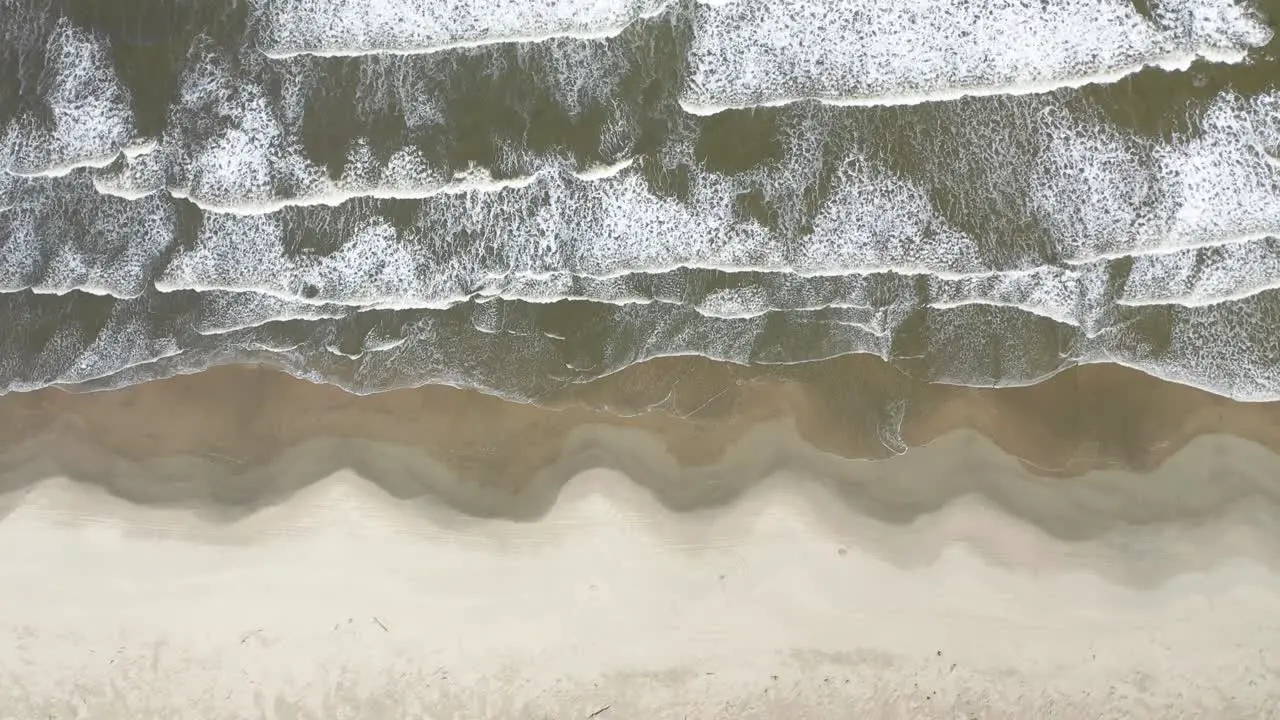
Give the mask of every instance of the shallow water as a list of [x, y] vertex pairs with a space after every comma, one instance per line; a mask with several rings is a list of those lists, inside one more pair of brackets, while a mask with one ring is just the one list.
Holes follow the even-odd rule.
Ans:
[[949, 3], [559, 2], [506, 4], [492, 0], [197, 3], [0, 0], [7, 35], [0, 50], [0, 291], [0, 388], [113, 387], [232, 362], [259, 361], [360, 393], [442, 382], [527, 401], [654, 357], [689, 354], [742, 364], [789, 365], [854, 353], [877, 355], [919, 379], [978, 386], [1032, 384], [1074, 364], [1112, 362], [1241, 400], [1280, 400], [1280, 78], [1273, 27], [1280, 5], [1211, 0]]

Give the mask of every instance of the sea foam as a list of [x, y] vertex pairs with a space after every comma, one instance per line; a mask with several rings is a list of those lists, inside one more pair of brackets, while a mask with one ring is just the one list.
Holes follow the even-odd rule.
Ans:
[[844, 105], [904, 104], [955, 99], [967, 95], [1035, 93], [1092, 83], [1111, 82], [1148, 66], [1183, 70], [1198, 58], [1229, 62], [1241, 61], [1248, 50], [1268, 43], [1273, 31], [1238, 0], [1151, 0], [1149, 14], [1142, 13], [1128, 0], [994, 0], [986, 3], [963, 0], [822, 0], [815, 2], [764, 0], [729, 0], [695, 3], [689, 77], [681, 104], [691, 113], [710, 114], [733, 108], [784, 104], [808, 98]]
[[[872, 353], [923, 379], [977, 386], [1031, 384], [1078, 363], [1112, 362], [1245, 401], [1280, 400], [1280, 380], [1274, 374], [1275, 341], [1269, 334], [1280, 308], [1275, 292], [1201, 308], [1136, 307], [1123, 322], [1093, 335], [1007, 305], [965, 304], [943, 309], [919, 307], [897, 316], [885, 334], [866, 328], [865, 313], [832, 310], [785, 312], [733, 319], [707, 317], [686, 306], [658, 303], [615, 306], [586, 303], [548, 313], [536, 306], [498, 299], [437, 310], [361, 312], [345, 318], [279, 322], [207, 336], [180, 332], [200, 297], [117, 300], [100, 329], [64, 323], [33, 347], [34, 334], [6, 337], [6, 388], [19, 391], [53, 383], [101, 382], [107, 385], [238, 361], [268, 362], [298, 375], [365, 393], [412, 385], [442, 382], [527, 401], [566, 383], [587, 381], [655, 357], [694, 355], [735, 363], [798, 363], [853, 353]], [[1137, 328], [1154, 323], [1166, 325], [1166, 340], [1152, 337]], [[27, 302], [31, 312], [49, 313], [51, 304]], [[79, 303], [72, 298], [47, 298], [56, 303]], [[163, 318], [150, 307], [166, 308]]]
[[[342, 204], [359, 198], [420, 199], [443, 193], [494, 190], [528, 184], [540, 170], [565, 167], [587, 180], [624, 168], [638, 132], [626, 105], [618, 103], [617, 82], [633, 69], [626, 43], [604, 44], [557, 39], [519, 52], [460, 52], [426, 58], [368, 56], [345, 59], [303, 57], [265, 63], [257, 56], [238, 63], [215, 49], [198, 43], [186, 57], [178, 95], [170, 108], [163, 135], [147, 148], [151, 152], [130, 154], [95, 174], [98, 191], [131, 199], [162, 191], [209, 211], [240, 214], [264, 214], [290, 207]], [[608, 119], [599, 131], [601, 151], [585, 161], [572, 159], [565, 148], [533, 152], [521, 147], [528, 128], [495, 126], [489, 147], [476, 152], [486, 162], [482, 168], [452, 153], [461, 131], [446, 126], [446, 107], [484, 93], [484, 87], [452, 88], [451, 77], [473, 66], [533, 87], [530, 103], [552, 99], [567, 112], [570, 124], [588, 107], [604, 109]], [[315, 158], [304, 137], [333, 130], [336, 143], [324, 143], [323, 158]], [[390, 139], [378, 128], [403, 126], [402, 136]], [[525, 110], [500, 104], [493, 114]]]
[[[873, 353], [922, 378], [973, 385], [1029, 384], [1076, 363], [1115, 362], [1244, 400], [1280, 399], [1274, 367], [1280, 208], [1280, 93], [1222, 93], [1188, 109], [1187, 130], [1150, 138], [1107, 119], [1084, 93], [1015, 94], [1127, 72], [1140, 65], [1181, 66], [1191, 56], [1236, 60], [1270, 35], [1243, 7], [1221, 0], [1154, 3], [1149, 14], [1099, 0], [1074, 0], [1047, 10], [1009, 1], [956, 7], [943, 28], [939, 5], [862, 3], [857, 27], [816, 24], [835, 6], [767, 7], [747, 2], [680, 6], [694, 13], [689, 92], [718, 88], [763, 97], [787, 82], [834, 83], [829, 101], [900, 101], [904, 93], [1007, 94], [926, 105], [843, 109], [814, 102], [737, 118], [771, 128], [753, 160], [737, 164], [703, 145], [722, 120], [681, 115], [671, 94], [661, 103], [619, 102], [619, 85], [655, 78], [639, 19], [662, 9], [660, 5], [601, 6], [572, 18], [549, 4], [480, 25], [417, 24], [430, 8], [406, 1], [375, 6], [368, 32], [344, 28], [355, 6], [258, 2], [253, 8], [261, 40], [280, 39], [278, 57], [227, 53], [202, 40], [190, 51], [160, 135], [136, 138], [128, 89], [115, 77], [105, 37], [61, 22], [50, 43], [43, 125], [22, 114], [4, 128], [9, 173], [0, 174], [0, 288], [13, 331], [3, 337], [5, 389], [26, 390], [52, 384], [104, 386], [253, 359], [362, 393], [438, 381], [525, 400], [656, 357], [694, 354], [734, 363], [797, 363], [851, 353]], [[469, 165], [437, 147], [451, 143], [449, 70], [488, 64], [540, 83], [535, 94], [563, 109], [567, 129], [591, 128], [590, 148], [560, 140], [529, 150], [530, 117], [512, 122], [478, 152], [488, 163]], [[769, 66], [747, 52], [732, 66], [709, 69], [710, 50], [785, 10], [807, 23], [804, 42], [759, 43], [782, 54]], [[555, 35], [638, 33], [626, 42], [558, 39], [532, 44], [388, 58], [370, 54], [383, 39], [410, 53], [515, 38], [516, 20]], [[328, 70], [362, 79], [354, 101], [324, 100]], [[332, 147], [303, 138], [345, 102]], [[844, 30], [865, 41], [854, 53], [808, 42]], [[72, 114], [94, 120], [74, 142], [59, 138]], [[1014, 31], [1039, 42], [1034, 55], [999, 41]], [[886, 37], [919, 54], [908, 63], [886, 51]], [[333, 10], [329, 25], [305, 19], [320, 6]], [[439, 86], [410, 81], [438, 67]], [[390, 117], [405, 137], [377, 135]], [[893, 29], [915, 9], [919, 28]], [[956, 13], [978, 29], [961, 38]]]
[[[729, 174], [700, 168], [687, 148], [599, 169], [576, 170], [562, 163], [530, 176], [496, 181], [483, 169], [449, 179], [421, 197], [344, 196], [333, 206], [317, 195], [259, 208], [242, 199], [254, 183], [236, 185], [239, 205], [209, 206], [210, 191], [191, 207], [180, 190], [140, 195], [136, 201], [94, 193], [83, 170], [64, 178], [9, 178], [2, 221], [8, 231], [5, 288], [57, 292], [80, 290], [129, 297], [153, 283], [162, 291], [220, 291], [271, 296], [278, 305], [268, 316], [284, 321], [289, 307], [443, 308], [473, 298], [499, 297], [541, 303], [583, 299], [624, 305], [649, 302], [688, 303], [709, 317], [741, 318], [777, 311], [866, 306], [860, 287], [870, 278], [921, 276], [928, 291], [911, 299], [940, 309], [980, 303], [1014, 307], [1089, 331], [1106, 327], [1117, 305], [1175, 302], [1192, 306], [1241, 297], [1271, 286], [1265, 263], [1233, 284], [1228, 271], [1169, 295], [1140, 294], [1141, 278], [1156, 272], [1162, 256], [1196, 247], [1245, 247], [1280, 230], [1280, 170], [1267, 152], [1277, 140], [1273, 93], [1245, 99], [1227, 92], [1202, 110], [1190, 133], [1165, 142], [1124, 133], [1096, 118], [1075, 116], [1050, 100], [1000, 101], [1009, 114], [963, 122], [1029, 122], [1020, 132], [1038, 149], [1021, 165], [999, 153], [969, 156], [969, 165], [1007, 168], [985, 197], [1002, 206], [1023, 204], [1047, 232], [1048, 261], [1009, 254], [1001, 225], [981, 227], [935, 204], [937, 189], [967, 180], [944, 163], [914, 174], [897, 171], [854, 146], [823, 137], [829, 118], [803, 114], [778, 160]], [[662, 193], [650, 180], [653, 162], [689, 168], [687, 189], [679, 196]], [[780, 210], [768, 220], [743, 212], [739, 199], [754, 194]], [[1112, 265], [1138, 257], [1127, 295], [1117, 297], [1107, 288], [1123, 279]], [[693, 270], [745, 281], [732, 287], [689, 284]], [[211, 324], [216, 329], [246, 327], [258, 313]], [[145, 163], [163, 156], [164, 145], [130, 159]], [[407, 152], [392, 156], [386, 168], [409, 165]], [[382, 167], [354, 156], [349, 168]], [[418, 178], [431, 170], [418, 163], [407, 175]], [[98, 190], [109, 173], [95, 170], [93, 181]]]
[[37, 292], [57, 294], [76, 291], [119, 297], [135, 297], [151, 286], [151, 278], [169, 247], [178, 240], [177, 209], [166, 197], [146, 197], [135, 202], [98, 194], [83, 170], [61, 177], [14, 178], [7, 194], [9, 207], [0, 213], [0, 290], [13, 291], [31, 288]]
[[1245, 298], [1255, 294], [1280, 287], [1280, 239], [1271, 237], [1258, 241], [1184, 250], [1158, 255], [1143, 255], [1135, 258], [1117, 302], [1131, 306], [1169, 304], [1198, 307]]
[[0, 129], [0, 164], [11, 173], [30, 176], [59, 176], [81, 167], [105, 167], [134, 143], [135, 128], [131, 94], [115, 73], [106, 40], [63, 19], [56, 23], [44, 49], [45, 76], [30, 86], [39, 87], [39, 97], [33, 102], [41, 111], [26, 110], [12, 118], [7, 128]]
[[299, 55], [354, 56], [369, 54], [415, 54], [507, 42], [538, 42], [558, 37], [597, 38], [613, 36], [635, 20], [659, 14], [668, 4], [665, 0], [540, 0], [529, 2], [505, 2], [501, 0], [378, 0], [374, 3], [355, 0], [254, 0], [253, 7], [264, 53], [276, 59]]

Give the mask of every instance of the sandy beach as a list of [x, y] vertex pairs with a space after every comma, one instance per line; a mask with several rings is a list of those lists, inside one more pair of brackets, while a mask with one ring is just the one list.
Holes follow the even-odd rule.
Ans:
[[[0, 525], [0, 598], [6, 635], [19, 640], [0, 653], [0, 702], [9, 717], [525, 718], [560, 717], [685, 717], [1264, 717], [1275, 708], [1280, 580], [1275, 504], [1257, 498], [1183, 523], [1132, 524], [1121, 507], [1103, 511], [1114, 527], [1088, 540], [1063, 541], [982, 496], [958, 499], [901, 525], [870, 519], [814, 484], [791, 476], [774, 477], [723, 508], [675, 514], [620, 474], [602, 471], [577, 475], [563, 488], [552, 511], [536, 523], [472, 519], [432, 501], [398, 501], [353, 473], [338, 473], [236, 523], [210, 522], [187, 511], [139, 506], [59, 477], [34, 485]], [[958, 461], [1013, 482], [1028, 482], [1017, 465], [979, 438], [957, 434], [878, 468], [884, 482], [932, 468], [938, 475]], [[1198, 440], [1169, 462], [1169, 474], [1207, 468], [1204, 459], [1250, 449], [1228, 438]]]
[[[360, 397], [253, 368], [228, 368], [107, 393], [71, 394], [56, 390], [0, 398], [5, 427], [0, 529], [0, 626], [17, 641], [0, 650], [0, 717], [381, 718], [777, 718], [1274, 717], [1279, 706], [1280, 462], [1269, 445], [1274, 407], [1229, 402], [1137, 376], [1114, 378], [1088, 368], [1032, 388], [982, 391], [922, 385], [901, 424], [900, 447], [887, 449], [877, 420], [840, 425], [802, 381], [748, 380], [705, 422], [621, 389], [645, 379], [617, 377], [613, 388], [585, 386], [547, 409], [440, 387]], [[1106, 418], [1129, 427], [1133, 445], [1097, 443]], [[1117, 420], [1099, 397], [1135, 413]], [[729, 372], [713, 365], [681, 376]]]

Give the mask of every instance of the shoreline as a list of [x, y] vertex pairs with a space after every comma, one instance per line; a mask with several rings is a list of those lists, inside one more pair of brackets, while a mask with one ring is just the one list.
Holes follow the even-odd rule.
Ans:
[[[673, 512], [694, 512], [729, 504], [779, 471], [813, 477], [861, 513], [894, 524], [907, 524], [966, 495], [990, 501], [1050, 535], [1067, 540], [1094, 537], [1127, 522], [1178, 522], [1253, 498], [1280, 499], [1280, 481], [1236, 470], [1232, 458], [1250, 458], [1261, 468], [1280, 456], [1280, 406], [1224, 402], [1215, 396], [1123, 374], [1083, 372], [1035, 387], [981, 391], [888, 381], [868, 367], [860, 381], [881, 394], [846, 393], [799, 379], [745, 379], [734, 366], [653, 364], [610, 385], [583, 385], [553, 408], [514, 403], [470, 391], [438, 386], [361, 397], [259, 368], [228, 368], [107, 393], [73, 394], [57, 391], [0, 398], [0, 520], [46, 479], [63, 476], [136, 504], [191, 509], [207, 520], [236, 522], [284, 502], [338, 472], [353, 471], [396, 500], [439, 501], [469, 516], [533, 522], [551, 512], [564, 485], [581, 472], [603, 470], [624, 474]], [[940, 476], [919, 460], [948, 447], [956, 469]], [[822, 376], [841, 379], [858, 368], [825, 367]]]
[[[889, 381], [873, 367], [828, 366], [788, 380], [744, 377], [731, 367], [669, 363], [579, 389], [549, 409], [441, 387], [361, 397], [261, 369], [232, 368], [105, 393], [48, 392], [0, 399], [0, 632], [19, 639], [0, 651], [0, 707], [19, 717], [265, 717], [325, 720], [334, 717], [627, 717], [731, 719], [854, 715], [889, 719], [1167, 717], [1172, 711], [1216, 717], [1262, 716], [1280, 700], [1280, 620], [1280, 461], [1276, 407], [1232, 403], [1120, 374], [1079, 373], [1047, 386], [982, 392]], [[1072, 474], [1042, 472], [1008, 447], [1069, 464]]]
[[[283, 513], [318, 528], [331, 518], [309, 519], [297, 506], [312, 507], [315, 497], [325, 495], [336, 478], [359, 486], [354, 505], [394, 506], [399, 517], [462, 536], [482, 526], [540, 527], [548, 523], [580, 477], [605, 475], [613, 479], [600, 493], [644, 505], [646, 512], [694, 518], [737, 512], [784, 481], [788, 491], [807, 503], [815, 521], [834, 531], [850, 515], [909, 536], [955, 508], [981, 509], [1052, 543], [1105, 543], [1111, 536], [1134, 528], [1165, 533], [1168, 546], [1199, 552], [1185, 537], [1202, 532], [1201, 522], [1242, 515], [1255, 524], [1280, 508], [1280, 456], [1257, 444], [1225, 434], [1198, 437], [1145, 477], [1123, 470], [1090, 470], [1067, 483], [1037, 475], [988, 439], [970, 430], [955, 431], [906, 453], [881, 461], [846, 460], [811, 450], [786, 425], [764, 425], [745, 435], [717, 464], [685, 469], [648, 437], [603, 426], [579, 428], [556, 463], [528, 474], [528, 483], [517, 489], [468, 482], [432, 456], [379, 442], [305, 443], [289, 449], [274, 461], [238, 477], [228, 476], [217, 463], [190, 456], [140, 464], [88, 455], [83, 460], [107, 464], [99, 478], [75, 478], [41, 462], [19, 465], [20, 483], [11, 472], [0, 473], [0, 523], [33, 508], [69, 526], [104, 521], [98, 506], [113, 508], [109, 514], [172, 516], [173, 521], [143, 523], [148, 537], [162, 539], [210, 541], [243, 534], [270, 539], [273, 520]], [[1187, 570], [1167, 556], [1132, 567], [1121, 561], [1102, 563], [1093, 571], [1139, 585], [1161, 584]], [[1274, 527], [1276, 552], [1269, 554], [1246, 542], [1233, 551], [1280, 574], [1280, 528]], [[1021, 552], [1002, 537], [973, 545], [996, 564]], [[3, 458], [7, 467], [16, 465], [12, 456]]]
[[600, 426], [641, 433], [655, 440], [683, 468], [715, 463], [738, 440], [757, 426], [773, 423], [793, 424], [798, 438], [818, 451], [845, 459], [880, 460], [967, 428], [985, 437], [1041, 475], [1067, 477], [1106, 467], [1148, 473], [1199, 435], [1229, 434], [1280, 452], [1280, 403], [1243, 403], [1115, 366], [1090, 365], [1071, 369], [1033, 386], [979, 389], [928, 383], [910, 378], [877, 358], [852, 356], [782, 369], [739, 366], [690, 357], [652, 360], [594, 382], [575, 385], [537, 405], [514, 402], [470, 390], [434, 385], [361, 396], [258, 366], [226, 366], [110, 391], [74, 393], [55, 388], [0, 396], [0, 455], [11, 454], [39, 438], [143, 463], [167, 457], [198, 456], [222, 462], [231, 474], [266, 463], [288, 447], [315, 439], [381, 442], [427, 452], [469, 480], [519, 486], [521, 477], [556, 462], [575, 427]]

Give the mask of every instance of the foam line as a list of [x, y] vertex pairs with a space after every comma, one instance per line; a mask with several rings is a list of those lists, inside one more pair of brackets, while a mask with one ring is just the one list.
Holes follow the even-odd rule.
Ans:
[[106, 41], [103, 37], [80, 28], [64, 18], [57, 22], [44, 50], [47, 78], [37, 86], [43, 90], [37, 100], [47, 113], [39, 114], [28, 111], [13, 118], [7, 128], [0, 128], [0, 169], [25, 177], [60, 177], [80, 168], [98, 168], [107, 166], [126, 149], [137, 149], [131, 93], [116, 76]]
[[823, 0], [803, 3], [765, 0], [695, 3], [689, 77], [681, 102], [687, 112], [706, 115], [730, 109], [784, 104], [808, 98], [843, 105], [879, 105], [950, 101], [968, 95], [1039, 93], [1093, 83], [1114, 82], [1147, 66], [1180, 71], [1199, 58], [1217, 62], [1241, 62], [1248, 50], [1267, 44], [1273, 31], [1249, 9], [1235, 0], [1153, 0], [1148, 18], [1126, 0], [1065, 0], [1048, 4], [1019, 0], [974, 3], [961, 0]]
[[614, 37], [635, 21], [661, 14], [669, 4], [664, 0], [540, 0], [510, 3], [497, 0], [379, 0], [373, 3], [352, 0], [254, 0], [253, 8], [264, 54], [276, 60], [305, 55], [336, 57], [422, 54], [503, 43], [539, 43], [558, 38], [593, 40]]
[[1270, 237], [1260, 241], [1178, 251], [1160, 256], [1141, 256], [1134, 259], [1123, 289], [1115, 302], [1128, 306], [1159, 305], [1163, 304], [1200, 307], [1242, 299], [1280, 287], [1280, 239]]

